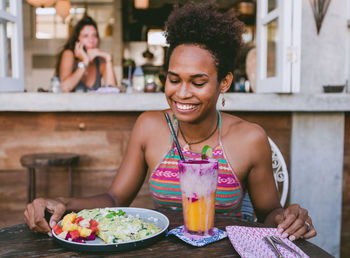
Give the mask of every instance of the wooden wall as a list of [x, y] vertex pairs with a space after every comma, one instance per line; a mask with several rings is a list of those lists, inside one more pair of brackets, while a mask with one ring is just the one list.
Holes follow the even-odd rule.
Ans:
[[[74, 196], [86, 196], [106, 191], [123, 157], [132, 127], [139, 113], [31, 113], [7, 112], [0, 114], [0, 197], [0, 209], [24, 209], [26, 198], [26, 170], [20, 165], [19, 160], [22, 154], [45, 152], [71, 152], [79, 154], [81, 158], [78, 166], [73, 173]], [[46, 171], [37, 171], [37, 196], [68, 196], [68, 181], [67, 172], [60, 169]]]
[[[70, 112], [54, 113], [0, 112], [0, 210], [23, 210], [26, 202], [26, 170], [20, 165], [19, 160], [22, 155], [30, 153], [49, 152], [72, 152], [80, 155], [81, 159], [73, 174], [73, 196], [86, 196], [101, 193], [107, 190], [122, 160], [133, 125], [139, 113], [135, 112], [108, 112], [74, 113]], [[236, 113], [241, 117], [261, 125], [280, 148], [288, 165], [289, 163], [290, 133], [291, 123], [289, 113]], [[37, 175], [37, 196], [47, 197], [68, 196], [68, 181], [67, 172], [62, 169], [52, 169], [48, 170], [38, 170]], [[148, 185], [144, 185], [132, 206], [153, 207], [152, 202], [148, 194]]]

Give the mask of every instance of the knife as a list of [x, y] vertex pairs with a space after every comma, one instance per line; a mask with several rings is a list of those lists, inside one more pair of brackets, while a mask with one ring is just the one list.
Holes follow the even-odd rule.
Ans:
[[270, 239], [276, 243], [281, 245], [287, 249], [293, 252], [299, 256], [300, 257], [302, 257], [302, 255], [298, 253], [298, 252], [288, 245], [277, 236], [272, 236], [274, 235], [270, 236]]
[[271, 247], [272, 247], [272, 248], [274, 252], [277, 256], [279, 258], [284, 258], [282, 254], [279, 251], [274, 243], [270, 238], [269, 236], [266, 236], [263, 238], [267, 244]]

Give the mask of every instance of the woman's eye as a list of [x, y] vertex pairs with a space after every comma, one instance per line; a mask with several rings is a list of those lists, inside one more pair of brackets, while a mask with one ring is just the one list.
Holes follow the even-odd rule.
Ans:
[[175, 80], [169, 79], [170, 82], [174, 84], [181, 82], [179, 80]]
[[207, 82], [199, 82], [201, 83], [197, 82], [193, 82], [192, 81], [193, 85], [198, 86], [202, 86]]

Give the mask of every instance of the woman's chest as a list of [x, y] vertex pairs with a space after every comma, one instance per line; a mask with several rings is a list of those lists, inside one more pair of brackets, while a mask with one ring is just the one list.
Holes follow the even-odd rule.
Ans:
[[97, 75], [96, 74], [96, 65], [92, 65], [94, 66], [89, 66], [87, 70], [85, 72], [81, 80], [87, 87], [92, 88], [95, 83]]

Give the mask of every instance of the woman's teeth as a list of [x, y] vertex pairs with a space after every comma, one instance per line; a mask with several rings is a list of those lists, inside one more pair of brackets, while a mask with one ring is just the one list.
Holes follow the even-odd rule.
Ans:
[[196, 105], [182, 104], [177, 103], [177, 108], [181, 110], [189, 110], [194, 108], [195, 106]]

